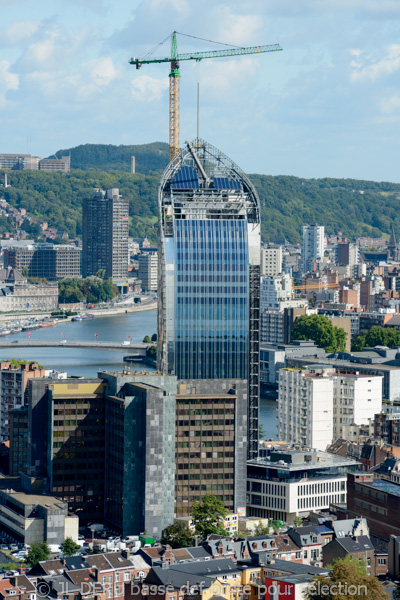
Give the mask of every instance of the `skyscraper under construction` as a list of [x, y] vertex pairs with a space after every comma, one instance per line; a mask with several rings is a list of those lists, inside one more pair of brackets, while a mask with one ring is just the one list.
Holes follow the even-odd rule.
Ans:
[[258, 453], [259, 371], [260, 216], [259, 199], [253, 186], [241, 169], [219, 150], [202, 140], [197, 139], [186, 145], [167, 167], [162, 177], [159, 194], [160, 228], [159, 259], [159, 303], [158, 325], [159, 347], [158, 363], [161, 372], [174, 374], [180, 379], [245, 379], [248, 383], [248, 456], [253, 459]]

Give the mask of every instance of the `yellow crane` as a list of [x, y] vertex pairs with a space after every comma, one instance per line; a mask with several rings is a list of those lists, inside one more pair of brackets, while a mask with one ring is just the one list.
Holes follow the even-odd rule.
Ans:
[[174, 31], [171, 36], [171, 56], [166, 58], [142, 59], [131, 58], [129, 62], [139, 70], [143, 64], [149, 64], [169, 62], [171, 66], [169, 77], [169, 160], [171, 161], [178, 153], [180, 149], [180, 75], [179, 67], [180, 61], [189, 60], [200, 61], [207, 58], [215, 58], [254, 54], [270, 52], [281, 51], [282, 49], [279, 44], [249, 47], [243, 47], [231, 48], [224, 50], [214, 50], [202, 52], [195, 52], [179, 54], [178, 51], [176, 35], [178, 32]]

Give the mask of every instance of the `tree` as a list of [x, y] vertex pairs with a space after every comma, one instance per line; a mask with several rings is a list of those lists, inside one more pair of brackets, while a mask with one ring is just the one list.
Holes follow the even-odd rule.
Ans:
[[93, 547], [87, 550], [86, 554], [91, 555], [97, 554], [101, 554], [102, 553], [102, 549], [100, 545], [96, 544], [94, 544]]
[[32, 543], [28, 553], [26, 561], [31, 567], [35, 566], [38, 562], [48, 560], [51, 553], [50, 549], [46, 541], [39, 543]]
[[261, 523], [258, 523], [254, 530], [254, 535], [257, 536], [261, 536], [269, 534], [269, 527], [262, 526]]
[[324, 316], [315, 314], [311, 315], [302, 315], [296, 319], [291, 336], [293, 340], [305, 340], [310, 339], [314, 341], [318, 347], [324, 348], [328, 352], [345, 351], [346, 345], [346, 333], [343, 328], [334, 327], [331, 320]]
[[151, 343], [151, 341], [150, 337], [146, 335], [143, 340], [143, 343]]
[[101, 278], [99, 279], [104, 279], [105, 275], [105, 269], [99, 269], [97, 273], [96, 272], [96, 277]]
[[65, 556], [70, 556], [74, 555], [78, 551], [80, 547], [71, 537], [67, 537], [62, 543], [60, 546], [61, 551], [62, 551]]
[[191, 531], [186, 527], [184, 523], [180, 521], [176, 521], [176, 522], [169, 526], [164, 529], [163, 534], [161, 541], [162, 544], [169, 544], [173, 548], [184, 548], [189, 547], [194, 545], [194, 539]]
[[23, 277], [28, 278], [29, 274], [29, 270], [27, 266], [25, 265], [22, 269], [21, 273]]
[[296, 515], [293, 521], [295, 526], [297, 527], [299, 526], [300, 528], [303, 524], [303, 520], [301, 516]]
[[151, 340], [152, 342], [156, 342], [157, 340], [157, 334], [155, 333], [151, 336]]
[[222, 535], [226, 535], [225, 524], [225, 518], [228, 512], [223, 503], [218, 497], [213, 494], [209, 494], [203, 497], [202, 502], [193, 501], [192, 514], [194, 522], [196, 534], [200, 535], [203, 540], [205, 540], [209, 534], [213, 533]]
[[329, 575], [318, 575], [313, 578], [304, 593], [304, 600], [344, 600], [350, 598], [369, 600], [389, 600], [389, 597], [378, 579], [369, 575], [365, 562], [360, 562], [356, 559], [348, 555], [344, 559], [340, 559], [335, 562]]

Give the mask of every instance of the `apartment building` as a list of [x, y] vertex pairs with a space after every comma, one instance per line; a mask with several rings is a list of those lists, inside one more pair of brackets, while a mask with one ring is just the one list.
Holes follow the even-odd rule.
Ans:
[[325, 450], [328, 443], [333, 439], [333, 393], [334, 385], [332, 377], [329, 377], [327, 372], [322, 373], [310, 370], [301, 371], [288, 368], [279, 370], [278, 405], [278, 431], [279, 439], [291, 443], [299, 444], [320, 450]]
[[138, 272], [138, 278], [141, 282], [142, 290], [147, 292], [150, 291], [156, 291], [158, 287], [158, 252], [144, 252], [138, 256], [138, 263], [139, 267]]
[[328, 444], [340, 437], [351, 440], [354, 433], [354, 425], [367, 425], [382, 409], [382, 377], [378, 375], [370, 375], [357, 373], [350, 373], [333, 368], [329, 365], [312, 365], [302, 370], [290, 369], [279, 370], [278, 423], [279, 438], [288, 442], [305, 445], [325, 451]]
[[270, 245], [268, 246], [262, 246], [261, 251], [261, 276], [274, 276], [278, 275], [282, 272], [283, 254], [283, 250], [282, 246], [278, 245]]
[[123, 279], [127, 277], [129, 259], [128, 244], [129, 222], [129, 200], [124, 199], [120, 196], [118, 188], [113, 188], [106, 191], [95, 188], [92, 197], [83, 199], [82, 232], [82, 272], [84, 277], [95, 275], [101, 270], [105, 270], [105, 278]]

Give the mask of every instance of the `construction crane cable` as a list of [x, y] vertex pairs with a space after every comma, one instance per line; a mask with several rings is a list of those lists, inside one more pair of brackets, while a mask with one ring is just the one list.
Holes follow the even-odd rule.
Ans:
[[143, 61], [144, 60], [148, 57], [154, 54], [155, 51], [168, 41], [171, 37], [171, 35], [170, 35], [158, 44], [143, 57]]
[[236, 45], [219, 42], [203, 38], [192, 35], [186, 34], [179, 32], [176, 31], [175, 33], [179, 34], [179, 35], [208, 42], [225, 46], [237, 48], [242, 48], [242, 46], [236, 46]]

